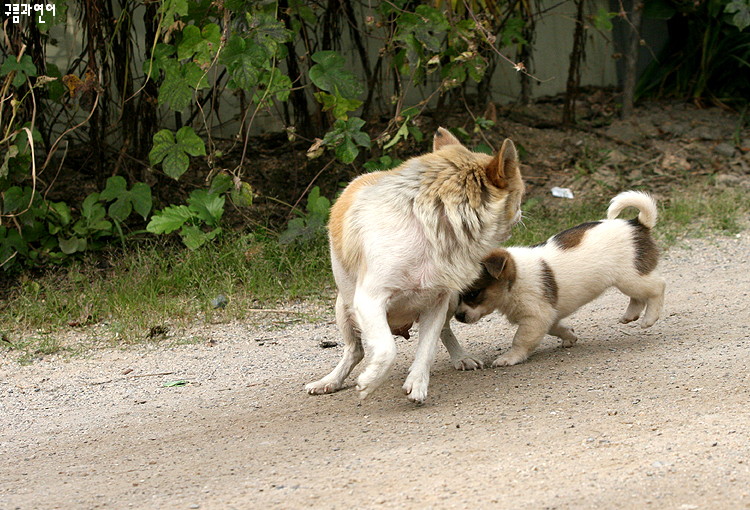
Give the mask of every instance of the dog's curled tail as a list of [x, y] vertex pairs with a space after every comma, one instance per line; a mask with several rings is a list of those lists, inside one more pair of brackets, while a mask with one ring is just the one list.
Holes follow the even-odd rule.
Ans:
[[626, 208], [633, 207], [639, 210], [638, 220], [641, 224], [650, 229], [654, 227], [656, 223], [658, 214], [656, 202], [650, 195], [644, 192], [636, 191], [627, 191], [619, 194], [611, 200], [607, 214], [607, 219], [615, 219]]

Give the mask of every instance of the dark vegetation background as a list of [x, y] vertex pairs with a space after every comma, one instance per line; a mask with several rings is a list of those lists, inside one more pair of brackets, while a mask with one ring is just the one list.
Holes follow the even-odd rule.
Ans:
[[[750, 79], [750, 2], [741, 0], [615, 2], [595, 9], [584, 0], [563, 1], [574, 15], [569, 36], [572, 42], [564, 93], [552, 98], [533, 98], [536, 25], [551, 9], [535, 0], [429, 2], [400, 0], [373, 3], [356, 1], [58, 0], [31, 3], [32, 14], [3, 13], [0, 74], [0, 280], [3, 298], [51, 299], [39, 277], [51, 274], [58, 287], [79, 289], [77, 280], [93, 280], [92, 267], [110, 279], [119, 263], [129, 275], [196, 264], [184, 288], [207, 285], [206, 296], [225, 283], [209, 286], [209, 261], [233, 259], [229, 288], [274, 280], [290, 296], [309, 272], [326, 273], [324, 231], [328, 208], [343, 184], [358, 173], [397, 166], [404, 158], [426, 151], [436, 126], [448, 126], [472, 149], [491, 152], [508, 135], [519, 143], [530, 193], [525, 209], [542, 217], [550, 214], [535, 196], [585, 176], [590, 183], [581, 190], [601, 203], [622, 187], [643, 187], [658, 192], [703, 176], [714, 179], [728, 171], [747, 175], [744, 155], [750, 148], [746, 129]], [[585, 89], [580, 83], [587, 42], [594, 31], [611, 39], [613, 56], [619, 59], [621, 83], [617, 89]], [[112, 308], [82, 298], [74, 305], [59, 305], [60, 320], [76, 324], [112, 315]], [[499, 65], [515, 71], [521, 91], [516, 101], [502, 105], [493, 101], [492, 73]], [[690, 112], [710, 111], [712, 133], [691, 138], [706, 144], [669, 145], [671, 139], [697, 129]], [[73, 33], [80, 52], [69, 68], [61, 69], [51, 55]], [[632, 115], [638, 101], [650, 112], [672, 112], [676, 117]], [[266, 299], [277, 291], [253, 287], [255, 301]], [[655, 22], [662, 33], [660, 48], [649, 43]], [[155, 296], [168, 291], [144, 277]]]

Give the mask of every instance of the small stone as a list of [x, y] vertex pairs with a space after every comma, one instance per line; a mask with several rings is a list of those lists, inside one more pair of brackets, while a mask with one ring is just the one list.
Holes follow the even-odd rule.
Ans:
[[335, 347], [339, 344], [335, 341], [325, 340], [321, 340], [323, 341], [320, 341], [319, 346], [322, 348], [330, 348]]
[[735, 149], [732, 145], [725, 143], [719, 143], [713, 150], [720, 155], [727, 157], [731, 157], [735, 154]]

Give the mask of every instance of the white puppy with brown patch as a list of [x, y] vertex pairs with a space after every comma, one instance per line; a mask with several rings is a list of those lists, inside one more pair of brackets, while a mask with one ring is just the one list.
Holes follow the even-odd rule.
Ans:
[[[536, 247], [512, 247], [493, 251], [483, 261], [483, 274], [461, 297], [455, 316], [460, 322], [473, 323], [497, 309], [518, 327], [510, 349], [494, 361], [493, 366], [513, 365], [524, 361], [537, 347], [546, 333], [561, 338], [563, 347], [575, 345], [578, 337], [560, 321], [613, 286], [631, 298], [629, 306], [621, 319], [623, 323], [635, 321], [646, 308], [641, 324], [643, 328], [651, 327], [658, 318], [663, 305], [665, 282], [658, 272], [658, 251], [650, 233], [657, 221], [657, 206], [647, 193], [628, 191], [620, 194], [611, 201], [606, 220], [585, 223], [559, 233]], [[615, 219], [627, 206], [639, 209], [638, 218], [631, 220]]]
[[471, 152], [446, 130], [441, 128], [434, 137], [432, 153], [410, 159], [394, 170], [365, 174], [352, 181], [332, 207], [329, 228], [332, 268], [337, 285], [336, 320], [344, 340], [344, 354], [337, 366], [326, 377], [305, 386], [310, 394], [330, 393], [341, 389], [345, 379], [367, 353], [368, 363], [356, 381], [360, 398], [365, 398], [383, 383], [396, 358], [396, 345], [392, 334], [404, 334], [413, 322], [419, 322], [419, 339], [415, 357], [403, 388], [411, 401], [422, 402], [426, 399], [431, 365], [434, 359], [438, 338], [442, 337], [455, 365], [460, 368], [475, 368], [482, 365], [463, 351], [448, 327], [446, 318], [451, 300], [479, 275], [481, 259], [498, 243], [509, 238], [511, 227], [521, 218], [520, 205], [524, 189], [515, 148], [509, 139], [495, 156]]

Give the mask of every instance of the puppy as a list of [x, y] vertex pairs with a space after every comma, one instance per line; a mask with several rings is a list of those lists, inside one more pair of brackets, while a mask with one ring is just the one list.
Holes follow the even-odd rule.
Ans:
[[383, 383], [396, 358], [396, 346], [392, 333], [403, 334], [413, 322], [420, 321], [419, 336], [415, 358], [403, 387], [410, 400], [420, 403], [427, 397], [430, 367], [441, 335], [456, 367], [475, 367], [477, 362], [463, 351], [448, 327], [446, 318], [452, 297], [480, 275], [480, 260], [498, 243], [508, 238], [512, 227], [521, 218], [520, 205], [524, 190], [515, 145], [507, 139], [495, 156], [471, 152], [446, 130], [440, 128], [433, 139], [433, 152], [410, 159], [395, 169], [362, 175], [351, 182], [333, 206], [328, 226], [332, 267], [337, 286], [336, 321], [344, 340], [343, 358], [329, 375], [305, 386], [309, 394], [331, 393], [340, 389], [353, 368], [368, 354], [368, 362], [357, 380], [358, 395], [364, 399]]
[[[577, 340], [573, 330], [560, 321], [580, 307], [596, 298], [613, 285], [630, 298], [629, 306], [621, 319], [622, 323], [634, 322], [645, 308], [641, 326], [645, 328], [652, 326], [658, 318], [663, 305], [665, 284], [657, 269], [658, 251], [650, 233], [657, 221], [657, 209], [654, 201], [647, 193], [628, 191], [620, 194], [611, 201], [606, 220], [585, 223], [559, 233], [538, 246], [497, 249], [483, 259], [483, 274], [461, 297], [455, 316], [460, 322], [473, 323], [496, 309], [506, 315], [510, 322], [518, 325], [510, 350], [496, 359], [492, 366], [514, 365], [523, 361], [536, 349], [546, 333], [562, 338], [562, 347], [572, 347]], [[627, 206], [639, 209], [638, 218], [628, 221], [616, 218]]]

